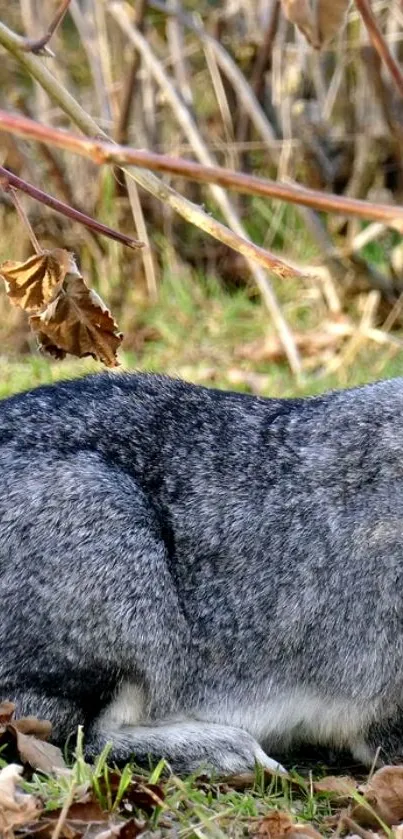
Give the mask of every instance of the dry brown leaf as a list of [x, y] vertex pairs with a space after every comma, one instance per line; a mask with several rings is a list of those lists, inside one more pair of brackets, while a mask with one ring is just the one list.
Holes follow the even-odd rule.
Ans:
[[56, 768], [65, 770], [66, 766], [60, 749], [47, 742], [51, 734], [52, 726], [50, 722], [45, 720], [40, 720], [33, 716], [17, 719], [13, 719], [15, 707], [12, 702], [1, 702], [0, 707], [0, 744], [5, 745], [10, 745], [15, 756], [20, 758], [23, 763], [27, 763], [33, 768], [47, 772], [51, 772]]
[[41, 347], [46, 351], [61, 358], [68, 352], [79, 357], [92, 356], [110, 367], [117, 366], [116, 352], [122, 340], [122, 334], [118, 332], [118, 327], [102, 300], [95, 292], [88, 288], [80, 275], [68, 274], [57, 298], [41, 314], [30, 317], [30, 323], [38, 338]]
[[[59, 839], [103, 839], [135, 839], [146, 829], [146, 823], [133, 818], [122, 822], [111, 821], [110, 814], [104, 814], [104, 818], [99, 820], [70, 818], [70, 810], [69, 815], [60, 828]], [[53, 813], [41, 819], [34, 825], [30, 826], [30, 835], [39, 839], [53, 839], [57, 819], [53, 818]], [[61, 815], [59, 810], [57, 816]]]
[[50, 774], [56, 768], [65, 768], [66, 766], [61, 750], [57, 747], [34, 736], [25, 734], [21, 731], [19, 731], [16, 725], [13, 723], [7, 725], [7, 730], [15, 738], [17, 750], [22, 762], [28, 764], [33, 768]]
[[[304, 332], [294, 331], [293, 336], [298, 350], [304, 357], [311, 356], [315, 357], [320, 353], [328, 350], [335, 351], [349, 333], [351, 334], [351, 324], [348, 318], [340, 318], [324, 321], [320, 330], [312, 330]], [[235, 353], [236, 358], [248, 360], [257, 363], [267, 361], [282, 360], [284, 356], [284, 350], [279, 339], [276, 335], [269, 335], [238, 346]]]
[[116, 352], [122, 340], [117, 325], [100, 297], [92, 290], [88, 288], [76, 265], [73, 254], [61, 248], [57, 248], [33, 256], [24, 262], [6, 261], [0, 265], [0, 274], [5, 282], [7, 293], [12, 303], [30, 313], [30, 323], [39, 340], [40, 347], [57, 359], [63, 359], [68, 352], [79, 357], [92, 356], [110, 367], [118, 366]]
[[[43, 817], [34, 823], [28, 824], [25, 829], [28, 831], [27, 838], [32, 839], [54, 839], [55, 827], [55, 821], [47, 817]], [[74, 824], [76, 823], [64, 823], [59, 830], [58, 835], [59, 839], [91, 839], [86, 830], [88, 825], [85, 823]]]
[[287, 18], [299, 28], [314, 49], [319, 49], [331, 41], [341, 28], [351, 0], [282, 0], [283, 9]]
[[33, 796], [21, 792], [17, 789], [22, 769], [22, 768], [14, 764], [10, 764], [0, 771], [0, 836], [4, 839], [13, 839], [14, 835], [14, 828], [19, 827], [30, 822], [35, 819], [40, 815], [42, 808], [39, 801]]
[[376, 815], [389, 826], [398, 825], [403, 819], [403, 766], [385, 766], [378, 770], [368, 782], [359, 788], [359, 792], [364, 795], [373, 812], [372, 814], [364, 805], [357, 804], [351, 812], [351, 817], [362, 825], [380, 827]]
[[46, 720], [41, 720], [35, 717], [31, 716], [30, 717], [20, 718], [13, 721], [14, 727], [21, 733], [27, 735], [32, 735], [40, 739], [46, 741], [50, 738], [52, 730], [52, 725], [50, 721]]
[[358, 785], [354, 778], [347, 776], [327, 776], [318, 781], [313, 782], [313, 788], [316, 793], [326, 793], [331, 800], [335, 800], [340, 804], [351, 801], [354, 792], [357, 788]]
[[0, 727], [10, 722], [13, 716], [15, 709], [14, 703], [8, 701], [4, 701], [0, 703]]
[[99, 834], [91, 834], [98, 839], [134, 839], [142, 833], [144, 829], [144, 825], [142, 825], [134, 819], [130, 819], [129, 821], [112, 824], [105, 830], [104, 828]]
[[78, 271], [72, 254], [61, 248], [56, 249], [33, 255], [24, 262], [7, 261], [0, 264], [0, 274], [4, 279], [7, 293], [12, 303], [30, 313], [39, 312], [55, 299], [61, 288], [67, 273], [74, 273]]
[[256, 833], [262, 839], [301, 839], [305, 836], [311, 839], [322, 839], [321, 835], [311, 824], [295, 824], [288, 813], [281, 811], [272, 811], [260, 821]]

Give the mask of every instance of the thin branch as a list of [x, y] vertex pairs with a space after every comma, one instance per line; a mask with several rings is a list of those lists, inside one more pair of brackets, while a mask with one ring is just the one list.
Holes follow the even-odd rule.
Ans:
[[266, 29], [261, 46], [258, 51], [253, 67], [251, 77], [251, 86], [259, 102], [263, 92], [264, 82], [264, 75], [271, 67], [273, 46], [277, 31], [280, 15], [280, 0], [273, 0], [270, 17]]
[[[216, 161], [208, 149], [196, 123], [186, 104], [181, 98], [161, 62], [155, 54], [147, 40], [132, 24], [130, 16], [130, 6], [123, 0], [112, 0], [108, 5], [108, 10], [134, 46], [138, 49], [145, 64], [164, 93], [176, 119], [191, 144], [197, 157], [202, 165], [214, 165]], [[267, 275], [253, 261], [248, 264], [253, 278], [263, 297], [282, 340], [289, 363], [294, 372], [299, 372], [301, 368], [300, 361], [292, 334], [285, 320]], [[210, 190], [227, 223], [234, 233], [244, 241], [247, 237], [244, 227], [228, 195], [220, 186], [210, 184]], [[273, 261], [271, 270], [277, 274], [279, 270], [283, 277], [283, 270], [278, 259], [270, 254]], [[289, 273], [289, 265], [284, 269]]]
[[[81, 206], [75, 200], [69, 179], [60, 161], [57, 156], [57, 152], [48, 145], [44, 143], [38, 143], [39, 153], [43, 158], [50, 177], [56, 186], [58, 193], [63, 201], [71, 206], [74, 205], [79, 212], [85, 213]], [[95, 260], [100, 259], [105, 252], [105, 248], [101, 238], [95, 231], [87, 227], [83, 227], [83, 235], [92, 253]], [[18, 105], [26, 116], [32, 119], [33, 117], [26, 100], [22, 98], [18, 103]], [[139, 237], [143, 242], [143, 236]], [[142, 254], [146, 249], [144, 247]]]
[[[98, 163], [119, 162], [119, 158], [126, 155], [118, 155], [113, 161], [113, 151], [122, 148], [110, 142], [108, 137], [72, 96], [48, 70], [36, 56], [21, 52], [20, 45], [21, 38], [0, 22], [0, 43], [13, 54], [16, 58], [58, 104], [61, 108], [86, 135], [96, 139], [86, 139], [72, 133], [53, 128], [42, 130], [42, 126], [27, 118], [0, 112], [0, 129], [10, 130], [11, 121], [15, 127], [11, 133], [18, 134], [17, 125], [20, 129], [21, 135], [30, 136], [43, 142], [47, 142], [89, 157]], [[140, 183], [143, 188], [156, 195], [156, 178], [145, 169], [135, 168], [128, 173]], [[208, 230], [213, 237], [223, 241], [221, 234], [215, 237], [214, 228], [215, 219], [198, 207], [197, 217], [193, 212], [193, 223], [201, 229]], [[250, 257], [255, 252], [256, 261], [269, 267], [271, 259], [277, 266], [281, 262], [268, 251], [248, 241]], [[135, 163], [136, 156], [140, 166], [148, 164], [152, 157], [162, 160], [165, 156], [160, 156], [147, 152], [134, 152], [126, 163]], [[176, 211], [185, 218], [189, 218], [187, 205], [191, 204], [178, 193], [171, 190], [176, 197], [175, 204]], [[194, 178], [189, 168], [204, 172], [207, 167], [185, 161], [190, 178]], [[231, 246], [234, 250], [238, 250], [237, 241], [243, 246], [245, 240], [235, 234], [231, 234]], [[162, 165], [152, 167], [163, 171], [175, 171]], [[111, 150], [107, 155], [103, 151], [103, 146]], [[28, 130], [28, 126], [35, 127], [33, 133]], [[198, 180], [208, 182], [208, 178], [203, 177]], [[287, 275], [287, 264], [283, 261], [285, 271]], [[162, 188], [159, 193], [160, 197], [165, 193]], [[217, 167], [217, 171], [226, 172]], [[217, 223], [220, 228], [227, 229]]]
[[37, 54], [42, 52], [50, 40], [56, 30], [62, 21], [70, 4], [70, 0], [62, 0], [61, 4], [54, 18], [49, 26], [47, 33], [38, 39], [24, 38], [21, 47], [25, 52], [30, 52]]
[[388, 45], [379, 27], [375, 16], [368, 0], [355, 0], [355, 3], [360, 13], [368, 32], [370, 38], [373, 45], [380, 57], [387, 67], [401, 96], [403, 96], [403, 76], [402, 71], [390, 52]]
[[[187, 106], [191, 109], [194, 105], [192, 91], [189, 79], [189, 73], [185, 56], [185, 46], [183, 34], [183, 28], [178, 17], [174, 15], [167, 19], [166, 34], [167, 42], [169, 46], [172, 64], [172, 69], [178, 90]], [[170, 6], [176, 11], [181, 12], [181, 0], [168, 0]]]
[[99, 233], [117, 241], [133, 249], [143, 248], [144, 244], [109, 227], [64, 203], [29, 183], [0, 166], [0, 186], [7, 191], [11, 188], [19, 190], [27, 195], [57, 212]]
[[234, 232], [205, 212], [197, 205], [177, 193], [174, 189], [158, 179], [151, 173], [141, 169], [132, 171], [136, 181], [158, 199], [172, 208], [185, 219], [230, 247], [247, 258], [252, 259], [281, 278], [304, 277], [304, 271], [277, 257], [272, 253]]
[[[264, 35], [262, 43], [259, 48], [252, 68], [250, 85], [258, 101], [261, 102], [264, 88], [265, 73], [271, 68], [273, 46], [278, 26], [280, 15], [280, 0], [273, 0], [269, 20]], [[245, 140], [247, 136], [250, 116], [243, 108], [240, 113], [240, 117], [237, 134], [237, 140], [241, 142]]]
[[[127, 143], [128, 139], [128, 130], [138, 71], [140, 64], [140, 56], [136, 49], [133, 55], [132, 61], [127, 74], [121, 99], [120, 109], [116, 127], [114, 133], [116, 142], [123, 145]], [[136, 19], [136, 25], [140, 32], [144, 32], [145, 18], [148, 0], [138, 0], [135, 13]]]
[[175, 15], [202, 43], [208, 43], [216, 57], [217, 63], [233, 87], [245, 112], [249, 115], [250, 120], [256, 131], [265, 141], [267, 150], [273, 163], [278, 164], [278, 153], [276, 145], [277, 137], [264, 111], [245, 77], [233, 58], [219, 42], [205, 31], [202, 25], [197, 22], [193, 16], [182, 11], [177, 10], [161, 0], [148, 0], [149, 7], [167, 16]]
[[[111, 61], [109, 43], [106, 32], [104, 17], [104, 10], [97, 0], [89, 0], [85, 8], [79, 0], [72, 0], [70, 10], [89, 62], [90, 68], [104, 121], [110, 123], [113, 115], [117, 123], [118, 119], [111, 95], [110, 71]], [[147, 287], [149, 291], [151, 299], [155, 300], [157, 295], [157, 282], [152, 251], [140, 199], [137, 193], [137, 187], [133, 179], [129, 176], [123, 177], [119, 167], [114, 167], [114, 187], [116, 196], [127, 195], [130, 204], [136, 236], [146, 244], [141, 253]], [[141, 0], [135, 18], [140, 20], [145, 11], [147, 0]], [[123, 139], [128, 129], [128, 124], [122, 125]], [[123, 117], [129, 121], [129, 109]], [[136, 64], [137, 52], [133, 58]], [[101, 42], [102, 48], [98, 49]], [[114, 225], [119, 226], [116, 221]]]
[[[158, 194], [159, 199], [173, 207], [178, 213], [189, 220], [189, 210], [192, 223], [205, 230], [221, 241], [225, 241], [229, 246], [282, 276], [295, 276], [295, 273], [285, 261], [279, 259], [269, 252], [259, 247], [220, 224], [200, 208], [189, 202], [169, 187], [170, 200], [166, 199], [168, 189], [146, 169], [132, 168], [125, 172], [152, 194]], [[34, 77], [50, 96], [87, 136], [99, 138], [103, 141], [109, 139], [96, 123], [51, 73], [47, 69], [37, 57], [20, 49], [21, 38], [0, 22], [0, 42], [26, 69], [29, 74]], [[300, 362], [291, 333], [289, 331], [270, 285], [266, 283], [266, 288], [260, 290], [267, 306], [271, 309], [274, 323], [279, 334], [293, 372], [298, 373], [300, 369]]]
[[38, 254], [42, 253], [42, 249], [37, 239], [34, 231], [26, 213], [19, 199], [17, 190], [13, 187], [9, 187], [8, 190], [12, 200], [15, 208], [19, 216], [20, 220], [27, 231], [33, 247], [36, 253]]
[[87, 158], [100, 165], [110, 163], [139, 166], [149, 169], [183, 177], [201, 183], [214, 183], [245, 194], [262, 196], [326, 212], [337, 213], [381, 223], [400, 228], [403, 223], [403, 207], [360, 200], [327, 193], [298, 185], [282, 183], [216, 166], [206, 166], [186, 159], [118, 145], [102, 139], [89, 139], [62, 129], [46, 126], [28, 118], [6, 112], [0, 109], [0, 130], [19, 136], [27, 137], [71, 152]]

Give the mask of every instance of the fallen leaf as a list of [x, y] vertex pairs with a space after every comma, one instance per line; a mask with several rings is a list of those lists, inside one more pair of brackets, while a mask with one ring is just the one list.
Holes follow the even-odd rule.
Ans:
[[388, 826], [396, 825], [403, 821], [403, 766], [384, 766], [376, 772], [366, 784], [359, 787], [359, 792], [364, 795], [373, 813], [365, 805], [357, 804], [352, 810], [351, 817], [362, 825], [379, 827], [379, 822], [376, 817], [377, 816]]
[[331, 41], [340, 29], [346, 16], [350, 0], [315, 0], [282, 0], [283, 11], [286, 16], [304, 35], [310, 45], [316, 49], [320, 49]]
[[165, 795], [161, 786], [156, 784], [148, 783], [143, 780], [139, 781], [133, 779], [124, 792], [123, 802], [142, 810], [149, 815], [164, 801]]
[[[298, 351], [304, 356], [316, 356], [321, 352], [328, 350], [334, 351], [351, 332], [352, 325], [348, 318], [340, 318], [324, 321], [320, 330], [312, 330], [304, 332], [294, 331], [293, 335]], [[270, 335], [239, 346], [235, 352], [235, 358], [243, 359], [258, 363], [266, 361], [276, 361], [284, 358], [284, 349], [277, 335]]]
[[[132, 775], [131, 779], [127, 786], [121, 799], [121, 803], [142, 810], [149, 815], [165, 800], [165, 794], [161, 785], [147, 782], [141, 775]], [[100, 792], [105, 797], [109, 791], [113, 801], [118, 792], [121, 781], [121, 774], [113, 770], [109, 770], [106, 778], [99, 778], [99, 784]]]
[[38, 338], [41, 348], [59, 358], [68, 352], [78, 357], [91, 356], [111, 367], [117, 366], [116, 352], [122, 340], [122, 334], [118, 332], [118, 327], [101, 298], [92, 290], [88, 288], [80, 275], [68, 274], [57, 298], [41, 313], [30, 317], [30, 323]]
[[14, 835], [14, 828], [19, 827], [28, 823], [39, 816], [42, 810], [40, 802], [33, 796], [22, 792], [18, 790], [19, 779], [23, 768], [11, 763], [0, 771], [0, 836], [4, 839], [13, 839]]
[[33, 255], [24, 262], [7, 261], [0, 264], [0, 274], [4, 279], [7, 293], [12, 303], [30, 313], [41, 310], [54, 300], [59, 293], [67, 273], [74, 273], [78, 271], [72, 254], [61, 248], [56, 249]]
[[[14, 720], [0, 727], [0, 745], [9, 747], [14, 760], [19, 758], [23, 764], [27, 764], [33, 768], [48, 773], [52, 772], [56, 769], [65, 769], [66, 765], [61, 750], [45, 740], [50, 735], [51, 725], [45, 721], [27, 719], [19, 721]], [[25, 734], [23, 730], [19, 730], [19, 725], [22, 721], [22, 728], [27, 727], [31, 730], [36, 730], [39, 736], [31, 734]], [[45, 739], [40, 739], [40, 735], [45, 735]]]
[[[47, 817], [43, 817], [34, 823], [30, 823], [25, 827], [27, 839], [53, 839], [55, 831], [55, 822]], [[71, 823], [64, 823], [61, 827], [59, 833], [58, 832], [59, 839], [84, 839], [85, 832], [87, 827], [87, 823], [80, 823], [78, 826]]]
[[20, 718], [13, 721], [14, 727], [22, 734], [35, 736], [41, 740], [47, 740], [50, 738], [52, 730], [52, 725], [50, 721], [46, 720], [40, 720], [36, 717], [30, 716], [31, 717]]
[[97, 835], [96, 839], [122, 839], [135, 839], [145, 830], [145, 825], [139, 822], [135, 819], [131, 819], [127, 821], [114, 824], [109, 827], [98, 834]]
[[7, 725], [7, 730], [15, 737], [18, 753], [23, 763], [30, 765], [33, 768], [50, 774], [55, 768], [65, 768], [66, 766], [61, 750], [52, 744], [31, 735], [27, 735], [20, 731], [14, 723]]
[[[98, 800], [92, 797], [85, 801], [73, 802], [69, 808], [66, 817], [66, 821], [81, 822], [81, 823], [98, 822], [105, 823], [109, 818], [108, 813], [103, 810]], [[55, 822], [59, 819], [61, 810], [54, 810], [46, 815]]]
[[[255, 786], [256, 782], [256, 774], [253, 772], [245, 772], [221, 777], [217, 785], [221, 789], [229, 789], [244, 790]], [[265, 785], [273, 784], [273, 779], [278, 779], [279, 775], [274, 770], [266, 769], [263, 770], [263, 778]], [[209, 776], [200, 776], [198, 780], [202, 785], [207, 781], [209, 786], [211, 782]], [[291, 777], [282, 775], [281, 778], [288, 777], [288, 779], [291, 783]]]
[[122, 825], [121, 830], [119, 835], [119, 839], [134, 839], [138, 836], [144, 831], [145, 827], [145, 823], [142, 823], [137, 820], [133, 818], [129, 820]]
[[262, 819], [259, 823], [256, 833], [262, 839], [301, 839], [305, 836], [311, 839], [323, 839], [321, 835], [313, 826], [307, 823], [301, 824], [294, 823], [288, 813], [274, 810]]
[[14, 703], [8, 701], [4, 701], [0, 703], [0, 727], [10, 722], [13, 716], [15, 709]]
[[354, 792], [357, 788], [358, 784], [351, 776], [327, 776], [318, 781], [313, 782], [313, 789], [317, 794], [325, 793], [329, 799], [335, 800], [340, 804], [349, 802], [353, 797]]

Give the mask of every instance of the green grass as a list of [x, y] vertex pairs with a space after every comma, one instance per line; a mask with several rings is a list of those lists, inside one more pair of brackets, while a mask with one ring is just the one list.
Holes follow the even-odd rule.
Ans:
[[[228, 293], [212, 278], [203, 279], [189, 271], [177, 275], [167, 272], [158, 303], [152, 307], [134, 293], [128, 310], [135, 315], [122, 316], [125, 340], [120, 358], [122, 370], [143, 370], [174, 375], [204, 385], [247, 391], [275, 397], [316, 394], [328, 389], [358, 385], [381, 378], [389, 378], [403, 373], [403, 357], [396, 349], [366, 341], [352, 360], [330, 374], [319, 362], [317, 370], [307, 371], [298, 383], [291, 374], [286, 361], [252, 360], [243, 349], [256, 341], [262, 342], [273, 334], [267, 310], [245, 289]], [[22, 356], [0, 355], [0, 398], [37, 385], [101, 370], [102, 366], [94, 361], [69, 359], [62, 362], [55, 362], [39, 354], [32, 343], [32, 352]], [[299, 286], [287, 289], [284, 301], [284, 311], [291, 326], [300, 330], [320, 330], [323, 317], [322, 303], [308, 290]], [[4, 316], [9, 303], [5, 300]]]
[[[24, 791], [42, 800], [45, 809], [44, 818], [61, 809], [66, 800], [83, 799], [83, 793], [112, 819], [136, 817], [153, 836], [168, 837], [174, 835], [180, 839], [223, 839], [228, 836], [241, 837], [255, 833], [262, 819], [274, 810], [288, 813], [293, 822], [313, 824], [327, 832], [326, 821], [337, 809], [328, 795], [315, 793], [311, 781], [292, 771], [288, 779], [267, 775], [257, 766], [254, 775], [242, 784], [242, 777], [223, 780], [194, 775], [183, 779], [170, 774], [163, 760], [149, 773], [128, 765], [121, 771], [108, 765], [108, 749], [106, 748], [93, 767], [87, 764], [83, 757], [81, 732], [79, 734], [76, 758], [68, 773], [52, 777], [34, 773], [30, 780], [23, 782]], [[74, 817], [87, 821], [97, 817], [83, 803]], [[145, 798], [146, 806], [140, 801]], [[155, 795], [162, 797], [159, 802]]]

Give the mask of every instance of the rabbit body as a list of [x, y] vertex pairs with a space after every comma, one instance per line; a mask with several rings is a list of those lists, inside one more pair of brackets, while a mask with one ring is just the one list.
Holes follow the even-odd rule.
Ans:
[[0, 401], [0, 699], [14, 700], [20, 715], [32, 714], [52, 720], [55, 740], [61, 743], [83, 723], [88, 757], [93, 757], [110, 741], [114, 760], [143, 763], [165, 757], [176, 772], [191, 772], [203, 765], [225, 773], [250, 769], [256, 761], [273, 768], [270, 754], [302, 741], [350, 749], [356, 758], [370, 764], [378, 746], [384, 759], [393, 760], [403, 753], [403, 379], [308, 399], [276, 400], [204, 388], [156, 375], [102, 374], [38, 389]]

